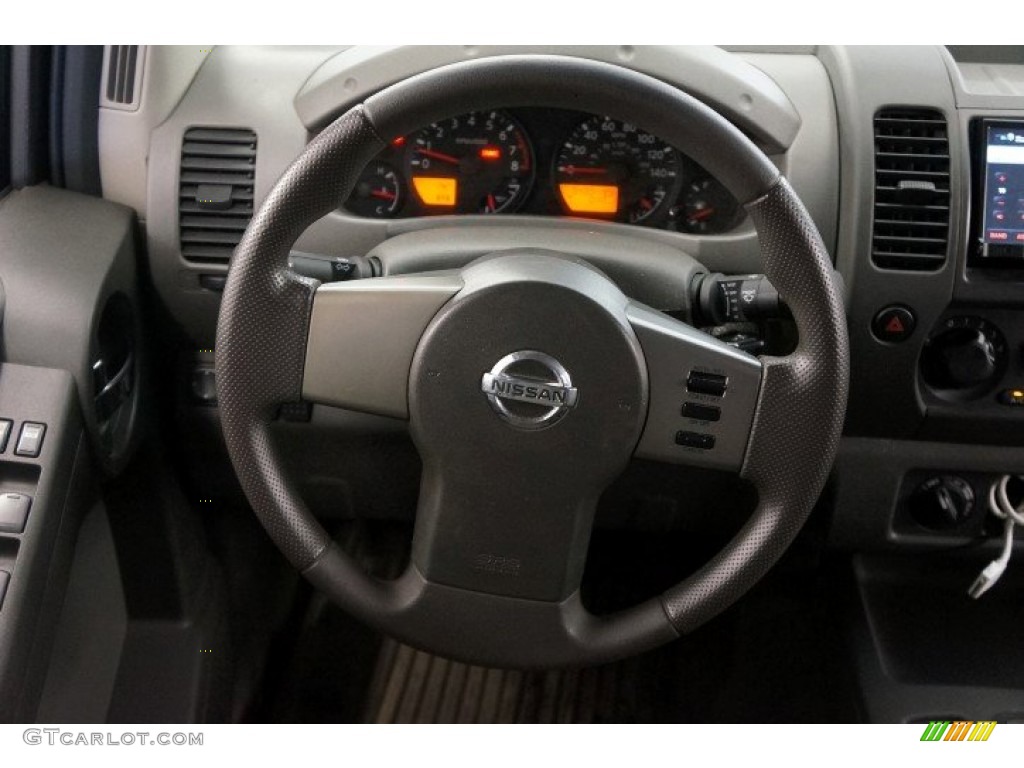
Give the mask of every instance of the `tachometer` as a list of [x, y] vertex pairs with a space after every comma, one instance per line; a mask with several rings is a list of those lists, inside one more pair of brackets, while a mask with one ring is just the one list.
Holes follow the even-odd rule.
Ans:
[[563, 143], [554, 159], [553, 180], [557, 193], [566, 211], [573, 214], [594, 215], [632, 223], [648, 222], [664, 212], [666, 201], [673, 199], [681, 182], [681, 163], [679, 153], [664, 141], [630, 123], [603, 117], [594, 116], [580, 123]]
[[412, 134], [406, 141], [405, 168], [412, 190], [427, 211], [439, 213], [492, 213], [511, 212], [519, 207], [528, 193], [534, 177], [533, 154], [526, 133], [515, 119], [505, 112], [473, 112], [437, 122]]

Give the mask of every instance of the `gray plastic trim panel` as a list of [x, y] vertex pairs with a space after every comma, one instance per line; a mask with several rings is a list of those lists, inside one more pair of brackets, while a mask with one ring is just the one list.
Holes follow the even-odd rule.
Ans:
[[408, 418], [408, 382], [412, 359], [424, 330], [441, 307], [462, 288], [463, 282], [457, 274], [386, 277], [320, 286], [314, 295], [307, 346], [302, 392], [303, 398], [319, 403], [400, 418]]
[[479, 256], [512, 249], [533, 248], [581, 257], [608, 275], [625, 294], [636, 300], [660, 310], [690, 312], [689, 288], [697, 275], [706, 271], [693, 257], [671, 245], [653, 242], [622, 234], [596, 230], [582, 231], [541, 227], [524, 227], [517, 224], [496, 222], [492, 227], [447, 227], [399, 235], [383, 242], [367, 255], [378, 259], [385, 275], [462, 267]]
[[767, 152], [782, 152], [789, 146], [800, 127], [801, 119], [785, 92], [768, 76], [739, 57], [713, 46], [358, 46], [338, 53], [314, 72], [295, 99], [295, 108], [304, 124], [312, 130], [322, 125], [359, 100], [389, 85], [424, 71], [467, 60], [528, 53], [565, 55], [623, 66], [657, 78], [675, 86], [701, 100], [755, 137]]

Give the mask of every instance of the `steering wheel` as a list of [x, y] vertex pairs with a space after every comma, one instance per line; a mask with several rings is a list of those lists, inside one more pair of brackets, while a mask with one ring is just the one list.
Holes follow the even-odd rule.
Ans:
[[[824, 244], [803, 205], [772, 163], [741, 132], [702, 103], [663, 82], [614, 65], [569, 57], [520, 55], [480, 59], [439, 68], [397, 83], [354, 106], [321, 133], [281, 177], [250, 224], [233, 258], [221, 305], [216, 348], [217, 382], [224, 437], [242, 487], [270, 536], [287, 558], [338, 606], [408, 644], [481, 665], [525, 667], [597, 663], [641, 652], [693, 630], [729, 606], [765, 574], [795, 537], [822, 490], [838, 445], [848, 389], [848, 347], [843, 306]], [[631, 299], [584, 258], [513, 246], [456, 270], [320, 285], [287, 269], [289, 250], [304, 229], [344, 201], [364, 166], [392, 138], [453, 114], [525, 104], [623, 116], [698, 160], [744, 204], [758, 231], [764, 272], [789, 304], [800, 340], [790, 356], [755, 358]], [[579, 588], [597, 499], [633, 456], [728, 469], [751, 482], [759, 493], [756, 510], [727, 546], [693, 575], [657, 597], [613, 615], [592, 615], [580, 601]], [[407, 419], [423, 468], [410, 565], [400, 577], [388, 582], [366, 574], [329, 536], [298, 496], [268, 435], [279, 406], [302, 399]], [[719, 419], [700, 432], [687, 428], [679, 410], [688, 399], [718, 408]]]

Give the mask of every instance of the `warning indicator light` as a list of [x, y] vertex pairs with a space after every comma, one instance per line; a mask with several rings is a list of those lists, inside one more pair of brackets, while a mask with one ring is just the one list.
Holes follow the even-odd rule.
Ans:
[[886, 325], [885, 330], [891, 334], [901, 334], [905, 332], [905, 327], [899, 315], [893, 315]]
[[871, 325], [874, 336], [880, 341], [890, 343], [898, 343], [906, 340], [912, 335], [916, 325], [916, 319], [914, 313], [906, 306], [890, 306], [881, 310], [875, 315]]

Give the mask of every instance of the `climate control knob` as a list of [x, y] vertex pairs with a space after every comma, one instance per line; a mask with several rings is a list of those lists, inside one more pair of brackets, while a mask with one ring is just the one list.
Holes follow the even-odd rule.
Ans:
[[986, 389], [995, 383], [1005, 366], [1006, 354], [1006, 343], [1000, 331], [990, 323], [978, 317], [956, 317], [945, 320], [926, 342], [922, 358], [922, 374], [924, 379], [933, 389], [969, 393]]
[[938, 351], [942, 359], [942, 363], [949, 381], [958, 388], [972, 387], [991, 379], [996, 369], [996, 356], [992, 341], [980, 330], [960, 329], [946, 333]]

